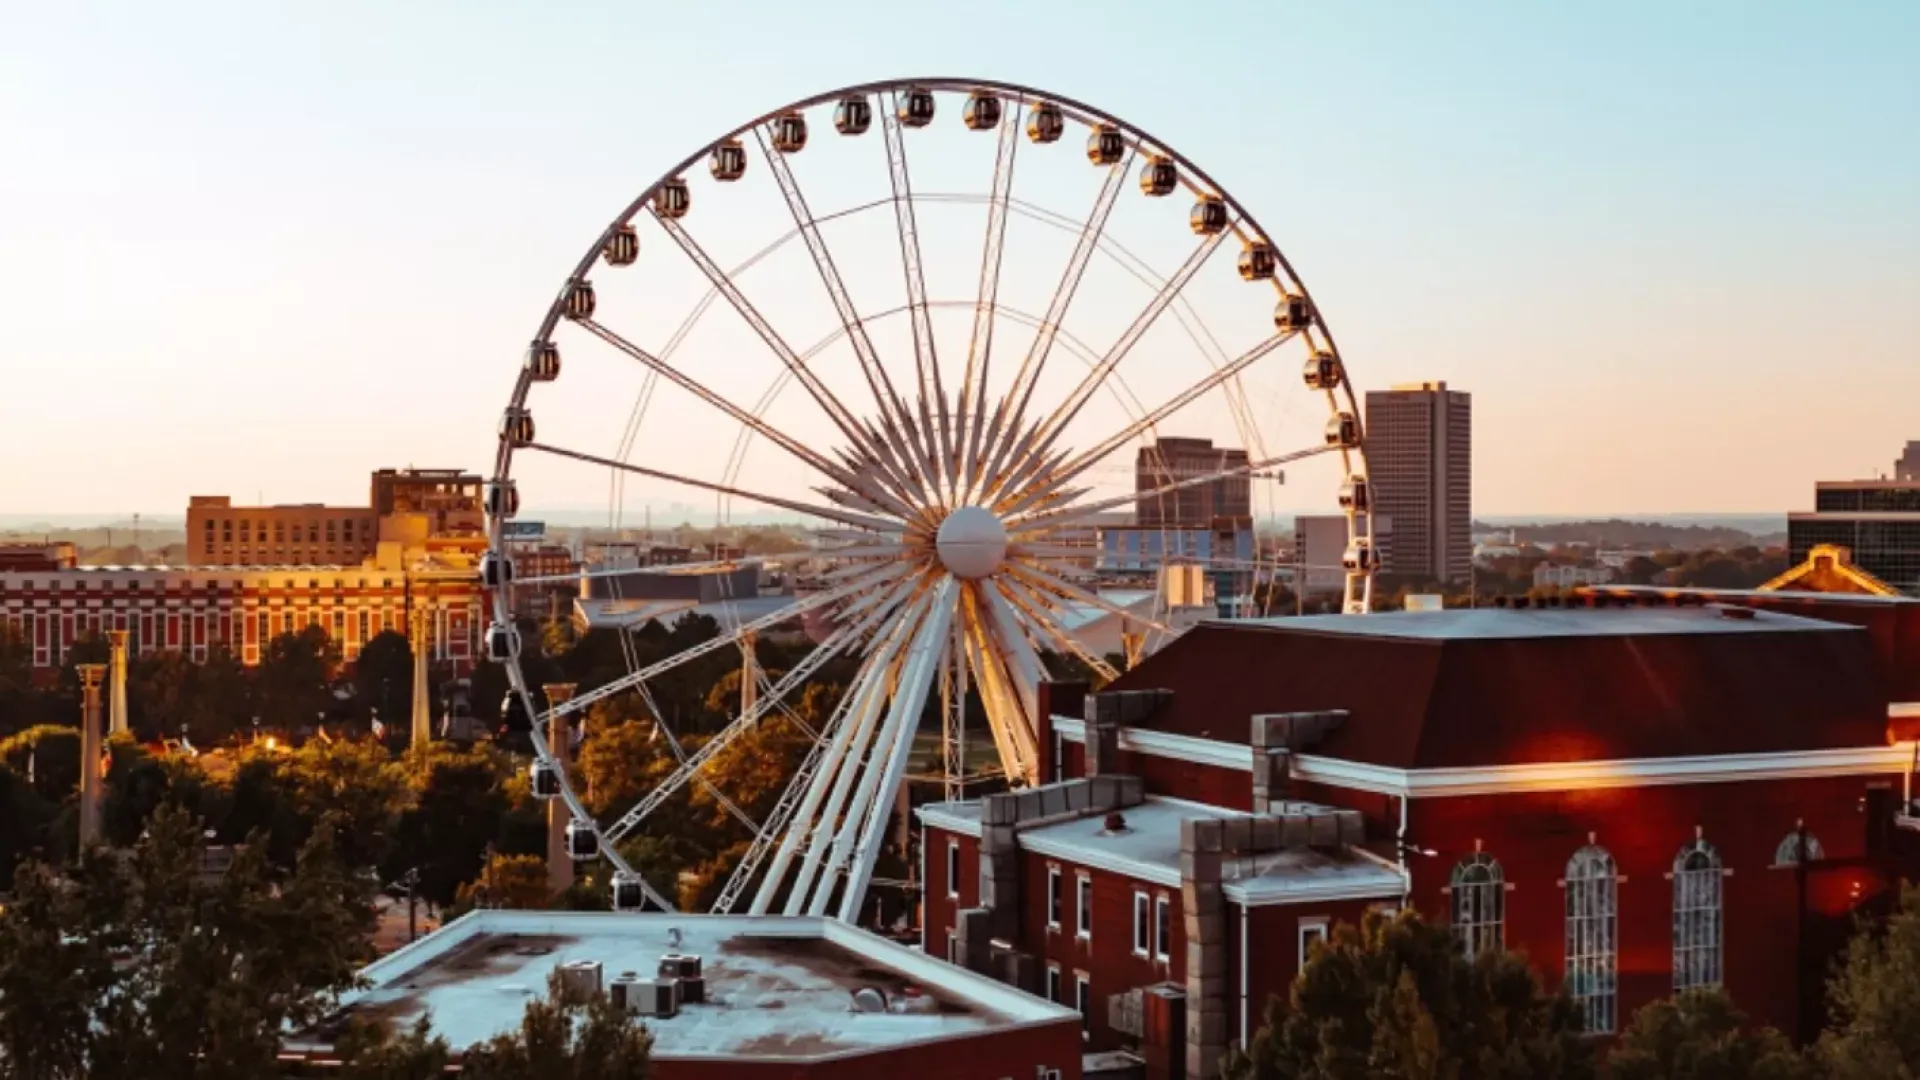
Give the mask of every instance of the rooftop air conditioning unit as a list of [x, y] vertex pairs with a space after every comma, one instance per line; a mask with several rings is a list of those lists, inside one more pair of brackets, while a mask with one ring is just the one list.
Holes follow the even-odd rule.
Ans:
[[599, 961], [583, 960], [565, 963], [559, 967], [561, 988], [565, 997], [573, 1001], [586, 1001], [598, 995], [602, 988], [602, 965]]
[[676, 1016], [681, 1004], [680, 984], [678, 980], [667, 978], [657, 978], [650, 980], [640, 980], [630, 994], [629, 1002], [636, 1002], [637, 1007], [630, 1005], [632, 1011], [655, 1018], [666, 1019]]
[[673, 979], [679, 984], [680, 1002], [688, 1005], [705, 1003], [703, 961], [698, 954], [667, 953], [662, 956], [657, 971], [660, 979]]

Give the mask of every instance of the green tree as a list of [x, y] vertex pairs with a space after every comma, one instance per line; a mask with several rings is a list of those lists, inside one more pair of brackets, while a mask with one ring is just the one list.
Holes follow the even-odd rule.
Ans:
[[404, 764], [410, 773], [412, 802], [400, 817], [394, 846], [382, 869], [387, 880], [397, 880], [411, 869], [420, 871], [418, 895], [442, 907], [454, 903], [459, 886], [475, 879], [483, 867], [488, 846], [496, 835], [509, 804], [506, 785], [510, 762], [486, 747], [463, 750], [435, 743], [424, 751], [412, 754]]
[[524, 854], [508, 855], [496, 853], [489, 855], [478, 878], [459, 887], [454, 907], [462, 911], [478, 906], [518, 909], [545, 909], [552, 905], [554, 897], [548, 888], [546, 864], [542, 856]]
[[1863, 927], [1854, 936], [1828, 988], [1830, 1027], [1816, 1046], [1817, 1056], [1833, 1080], [1875, 1080], [1920, 1076], [1920, 1025], [1913, 1019], [1920, 1014], [1920, 887], [1903, 884], [1898, 906], [1882, 930]]
[[557, 971], [550, 979], [546, 999], [529, 1002], [519, 1028], [467, 1049], [462, 1058], [462, 1075], [469, 1080], [540, 1080], [553, 1077], [574, 1080], [644, 1080], [651, 1075], [652, 1037], [634, 1014], [615, 1005], [607, 994], [596, 994], [584, 1001], [570, 999], [563, 991]]
[[445, 1075], [451, 1059], [451, 1051], [444, 1039], [432, 1034], [430, 1016], [423, 1015], [404, 1033], [396, 1035], [384, 1023], [351, 1016], [334, 1045], [334, 1051], [340, 1060], [339, 1080], [438, 1080]]
[[1770, 1028], [1753, 1029], [1723, 990], [1689, 991], [1642, 1007], [1607, 1058], [1607, 1076], [1612, 1080], [1804, 1080], [1812, 1075], [1812, 1067], [1780, 1033]]
[[333, 703], [328, 686], [339, 663], [338, 649], [321, 627], [310, 625], [296, 633], [279, 635], [269, 642], [257, 673], [261, 719], [266, 725], [292, 729], [312, 722]]
[[225, 874], [215, 879], [200, 874], [201, 828], [186, 811], [169, 805], [156, 812], [145, 835], [129, 854], [89, 848], [69, 874], [59, 876], [43, 864], [28, 864], [15, 877], [15, 899], [0, 915], [0, 1074], [31, 1080], [118, 1076], [174, 1080], [248, 1080], [273, 1073], [284, 1029], [309, 1025], [331, 1010], [369, 955], [366, 945], [373, 918], [363, 889], [331, 850], [332, 830], [321, 826], [288, 874], [275, 871], [255, 844], [242, 851]]
[[1391, 916], [1371, 912], [1361, 926], [1339, 925], [1329, 944], [1319, 947], [1295, 981], [1289, 998], [1270, 1000], [1264, 1025], [1245, 1052], [1233, 1053], [1224, 1074], [1232, 1080], [1377, 1080], [1388, 1077], [1428, 1080], [1457, 1077], [1578, 1080], [1595, 1076], [1593, 1047], [1581, 1037], [1579, 1016], [1566, 998], [1545, 995], [1536, 974], [1520, 954], [1490, 949], [1468, 958], [1449, 928], [1428, 923], [1413, 912]]
[[406, 732], [411, 722], [412, 650], [407, 637], [395, 631], [388, 630], [376, 635], [364, 645], [355, 661], [353, 677], [357, 697], [367, 708], [377, 708], [382, 721], [389, 731]]

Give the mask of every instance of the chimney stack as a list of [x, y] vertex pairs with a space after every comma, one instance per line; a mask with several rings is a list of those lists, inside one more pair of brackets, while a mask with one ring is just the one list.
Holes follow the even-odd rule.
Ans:
[[102, 813], [103, 781], [100, 766], [102, 751], [101, 682], [108, 665], [94, 663], [76, 665], [83, 694], [82, 734], [80, 756], [80, 844], [82, 849], [100, 841]]
[[[547, 842], [546, 847], [547, 881], [549, 891], [557, 895], [574, 884], [574, 863], [568, 847], [566, 829], [572, 818], [571, 808], [564, 798], [547, 799]], [[555, 713], [549, 721], [546, 734], [552, 757], [570, 771], [573, 764], [571, 728], [568, 715]], [[570, 683], [555, 683], [542, 686], [550, 711], [560, 708], [574, 696], [578, 685]]]
[[111, 666], [109, 676], [110, 693], [109, 700], [110, 734], [123, 734], [129, 732], [129, 725], [126, 688], [128, 658], [127, 654], [128, 630], [111, 630], [106, 633], [111, 646]]

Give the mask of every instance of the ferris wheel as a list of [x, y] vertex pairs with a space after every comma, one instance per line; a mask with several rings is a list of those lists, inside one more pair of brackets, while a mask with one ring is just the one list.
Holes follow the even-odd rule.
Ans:
[[[721, 893], [715, 910], [858, 916], [927, 711], [941, 716], [940, 762], [950, 786], [965, 769], [965, 702], [984, 713], [1000, 769], [1014, 786], [1039, 782], [1035, 709], [1050, 657], [1070, 656], [1109, 678], [1114, 667], [1075, 633], [1088, 618], [1118, 617], [1158, 638], [1175, 632], [1158, 606], [1126, 605], [1084, 575], [1095, 527], [1132, 508], [1159, 525], [1117, 526], [1159, 537], [1128, 556], [1137, 564], [1259, 571], [1260, 549], [1196, 543], [1182, 513], [1257, 513], [1261, 500], [1339, 503], [1346, 523], [1343, 611], [1368, 612], [1376, 563], [1360, 410], [1330, 330], [1281, 251], [1242, 204], [1167, 144], [1103, 111], [1052, 93], [985, 80], [934, 78], [864, 84], [788, 104], [718, 137], [667, 172], [612, 218], [567, 277], [534, 335], [498, 429], [499, 449], [486, 496], [491, 546], [481, 568], [494, 607], [485, 642], [533, 722], [533, 790], [571, 808], [570, 851], [612, 861], [615, 908], [672, 907], [622, 856], [618, 845], [732, 742], [776, 711], [832, 658], [857, 660], [857, 672]], [[549, 579], [516, 577], [507, 535], [525, 493], [553, 505], [608, 492], [610, 520], [619, 521], [635, 497], [696, 499], [719, 516], [769, 514], [812, 522], [826, 537], [814, 589], [724, 620], [721, 635], [545, 709], [525, 670], [511, 592]], [[677, 666], [803, 618], [822, 628], [807, 658], [775, 679], [757, 672], [758, 694], [632, 808], [603, 824], [589, 814], [545, 728], [614, 695], [639, 692]], [[1166, 435], [1236, 439], [1230, 446], [1168, 459]]]

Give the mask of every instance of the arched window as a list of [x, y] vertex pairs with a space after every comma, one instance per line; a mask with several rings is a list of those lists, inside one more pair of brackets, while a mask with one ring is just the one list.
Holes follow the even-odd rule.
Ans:
[[1583, 1012], [1588, 1033], [1612, 1033], [1615, 1029], [1617, 1002], [1617, 867], [1611, 855], [1601, 847], [1590, 844], [1571, 857], [1566, 869], [1566, 979], [1571, 997]]
[[[1778, 845], [1774, 857], [1774, 864], [1781, 866], [1797, 865], [1803, 862], [1819, 861], [1825, 858], [1823, 847], [1816, 836], [1799, 828], [1787, 834]], [[1805, 859], [1801, 857], [1804, 849]]]
[[1477, 852], [1456, 865], [1451, 876], [1452, 920], [1455, 932], [1468, 955], [1475, 955], [1488, 948], [1503, 947], [1505, 882], [1499, 862], [1484, 853]]
[[1718, 987], [1722, 981], [1722, 862], [1716, 850], [1701, 838], [1683, 846], [1675, 857], [1673, 871], [1673, 977], [1675, 991]]

